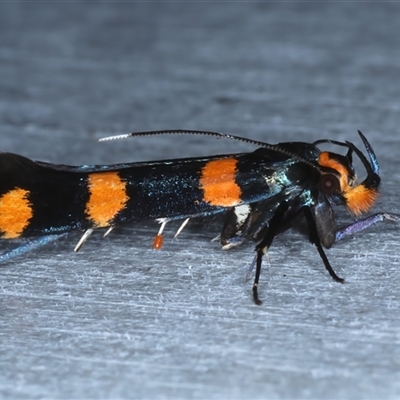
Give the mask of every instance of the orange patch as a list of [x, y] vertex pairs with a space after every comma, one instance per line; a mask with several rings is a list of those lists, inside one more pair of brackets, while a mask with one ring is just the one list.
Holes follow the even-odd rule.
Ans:
[[378, 196], [378, 191], [364, 186], [363, 184], [353, 187], [348, 184], [348, 169], [339, 162], [331, 158], [330, 157], [328, 152], [322, 152], [319, 157], [318, 163], [322, 166], [331, 168], [340, 173], [340, 181], [341, 191], [346, 201], [346, 206], [351, 213], [357, 216], [369, 210], [375, 202]]
[[25, 228], [29, 225], [29, 221], [33, 217], [33, 213], [31, 205], [27, 197], [30, 191], [19, 188], [16, 188], [6, 193], [0, 197], [0, 230], [3, 234], [0, 234], [3, 238], [16, 238], [20, 236]]
[[344, 195], [349, 211], [355, 215], [359, 215], [369, 210], [375, 202], [378, 196], [378, 192], [375, 190], [366, 187], [362, 185], [359, 185], [354, 188], [352, 188], [345, 192]]
[[108, 227], [117, 214], [117, 213], [124, 209], [129, 198], [126, 193], [126, 184], [122, 181], [117, 172], [106, 172], [102, 173], [91, 173], [88, 177], [89, 200], [86, 206], [86, 212], [90, 219], [92, 220], [96, 227]]
[[203, 200], [214, 206], [231, 207], [240, 204], [241, 200], [241, 189], [235, 181], [235, 177], [237, 170], [237, 160], [232, 158], [219, 160], [210, 161], [202, 168], [200, 182], [200, 188], [204, 191]]
[[160, 250], [162, 248], [163, 244], [163, 236], [160, 234], [159, 234], [154, 238], [153, 245], [153, 249], [158, 250]]

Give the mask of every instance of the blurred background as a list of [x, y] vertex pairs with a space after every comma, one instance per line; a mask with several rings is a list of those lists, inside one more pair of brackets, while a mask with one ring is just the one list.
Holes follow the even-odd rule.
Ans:
[[[95, 235], [78, 255], [71, 253], [79, 234], [1, 266], [0, 398], [254, 398], [399, 398], [400, 392], [398, 297], [398, 227], [386, 223], [336, 246], [328, 255], [338, 273], [351, 283], [341, 286], [331, 281], [316, 252], [305, 237], [295, 231], [277, 242], [271, 251], [271, 271], [262, 278], [264, 306], [258, 308], [251, 303], [251, 283], [244, 280], [246, 267], [254, 255], [252, 242], [233, 252], [221, 252], [217, 244], [208, 241], [218, 233], [205, 226], [191, 230], [176, 242], [171, 239], [161, 253], [150, 250], [157, 226], [122, 228], [105, 240]], [[109, 143], [97, 143], [99, 137], [136, 131], [179, 128], [219, 131], [269, 142], [310, 141], [325, 138], [358, 142], [357, 129], [362, 130], [373, 145], [381, 166], [383, 186], [377, 210], [399, 211], [399, 152], [400, 68], [399, 3], [393, 2], [33, 2], [0, 3], [0, 149], [55, 163], [78, 164], [112, 163], [247, 151], [253, 148], [245, 144], [195, 136], [143, 138]]]

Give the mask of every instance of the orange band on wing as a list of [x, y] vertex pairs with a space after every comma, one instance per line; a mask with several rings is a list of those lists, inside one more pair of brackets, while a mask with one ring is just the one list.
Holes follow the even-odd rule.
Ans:
[[94, 173], [89, 175], [88, 178], [89, 200], [86, 206], [86, 212], [90, 219], [92, 220], [96, 227], [104, 227], [109, 226], [113, 219], [120, 211], [124, 209], [129, 198], [126, 193], [126, 184], [119, 176], [117, 172], [106, 172], [102, 173]]
[[19, 188], [16, 188], [6, 193], [0, 197], [0, 230], [3, 234], [0, 234], [3, 238], [16, 238], [20, 236], [25, 228], [29, 225], [29, 221], [33, 216], [32, 206], [27, 197], [30, 191]]
[[214, 206], [229, 207], [238, 205], [241, 201], [241, 190], [235, 180], [237, 169], [237, 160], [233, 158], [209, 161], [201, 170], [200, 184], [200, 188], [204, 191], [203, 200]]

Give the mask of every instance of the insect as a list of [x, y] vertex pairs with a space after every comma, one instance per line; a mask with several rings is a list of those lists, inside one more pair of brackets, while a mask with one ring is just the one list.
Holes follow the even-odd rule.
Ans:
[[[146, 220], [157, 220], [161, 225], [153, 244], [154, 249], [162, 248], [164, 227], [172, 220], [184, 220], [175, 237], [179, 234], [191, 218], [223, 214], [224, 222], [220, 238], [223, 250], [240, 246], [250, 235], [257, 243], [251, 268], [255, 268], [255, 276], [252, 290], [254, 302], [261, 305], [258, 288], [263, 258], [275, 238], [302, 219], [307, 222], [310, 242], [316, 246], [325, 267], [335, 282], [345, 282], [333, 270], [323, 248], [330, 248], [335, 242], [360, 231], [381, 220], [400, 221], [399, 214], [379, 213], [356, 221], [338, 230], [335, 225], [333, 206], [344, 205], [352, 215], [358, 217], [370, 209], [378, 195], [380, 183], [378, 162], [371, 146], [363, 134], [359, 133], [369, 159], [353, 143], [330, 140], [320, 140], [314, 143], [292, 142], [272, 144], [216, 132], [171, 130], [131, 133], [102, 139], [107, 140], [131, 137], [170, 134], [206, 135], [243, 141], [258, 147], [255, 151], [206, 157], [108, 165], [76, 166], [57, 165], [28, 159], [19, 155], [8, 153], [0, 153], [0, 237], [5, 239], [30, 238], [26, 243], [0, 256], [0, 263], [57, 239], [74, 230], [83, 230], [84, 234], [75, 247], [76, 252], [96, 228], [107, 228], [106, 235], [117, 225]], [[361, 161], [368, 176], [358, 184], [352, 160], [354, 153]], [[318, 145], [328, 143], [347, 149], [346, 155], [319, 150]]]

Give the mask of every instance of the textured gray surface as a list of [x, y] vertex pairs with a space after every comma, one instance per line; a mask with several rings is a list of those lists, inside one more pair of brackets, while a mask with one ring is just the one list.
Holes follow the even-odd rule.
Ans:
[[[78, 255], [72, 252], [80, 233], [1, 266], [0, 271], [0, 398], [191, 398], [198, 399], [325, 398], [400, 398], [399, 226], [384, 223], [337, 245], [327, 253], [333, 266], [348, 282], [342, 286], [331, 281], [314, 249], [300, 233], [292, 230], [277, 240], [270, 252], [271, 266], [263, 271], [260, 294], [265, 303], [259, 308], [251, 301], [251, 282], [245, 282], [245, 271], [254, 254], [251, 242], [232, 252], [224, 252], [210, 239], [218, 234], [218, 227], [193, 223], [174, 241], [169, 226], [164, 249], [157, 253], [150, 248], [157, 226], [148, 225], [119, 228], [106, 239], [94, 234]], [[182, 128], [217, 130], [271, 142], [295, 140], [311, 141], [327, 137], [358, 142], [356, 130], [361, 128], [373, 144], [381, 165], [383, 188], [376, 210], [399, 211], [399, 149], [400, 73], [399, 4], [393, 3], [208, 3], [42, 3], [0, 3], [0, 137], [2, 150], [17, 152], [32, 158], [72, 164], [129, 161], [247, 150], [247, 146], [210, 139], [166, 137], [98, 144], [97, 137], [136, 130]], [[345, 213], [339, 212], [342, 222], [350, 219]]]

